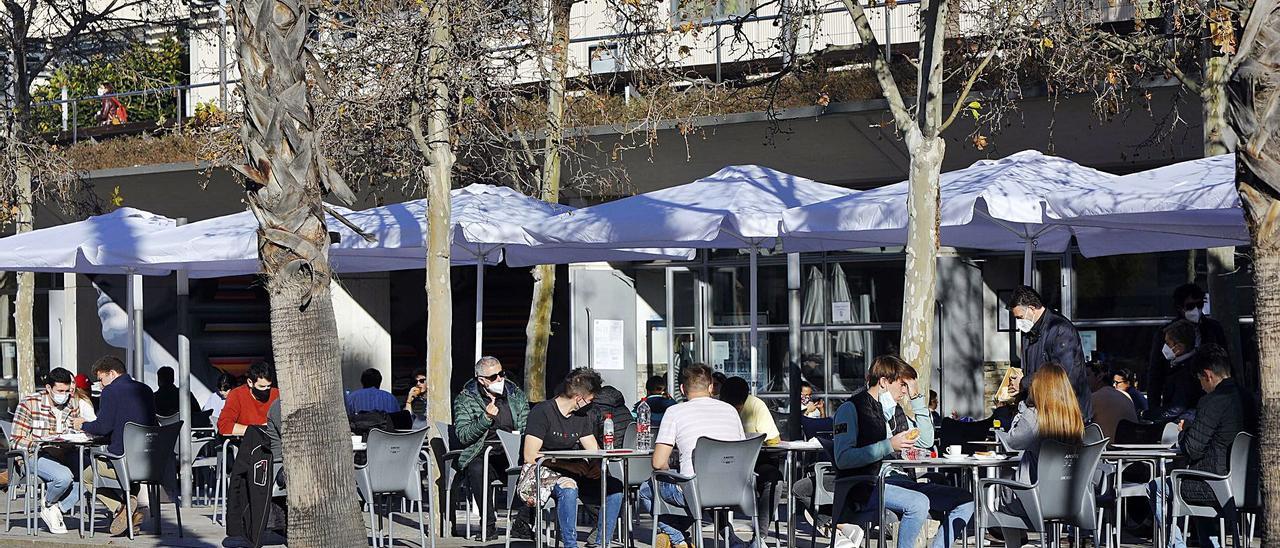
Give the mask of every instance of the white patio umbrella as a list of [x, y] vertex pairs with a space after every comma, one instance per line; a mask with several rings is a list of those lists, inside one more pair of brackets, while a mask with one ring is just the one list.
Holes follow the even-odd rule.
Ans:
[[528, 232], [540, 243], [586, 248], [662, 247], [668, 246], [710, 249], [746, 249], [750, 258], [750, 367], [753, 389], [757, 387], [758, 349], [757, 255], [761, 249], [771, 249], [777, 246], [782, 212], [787, 209], [839, 198], [857, 192], [754, 165], [728, 166], [707, 177], [688, 183], [577, 210], [528, 228]]
[[101, 266], [99, 248], [105, 244], [129, 246], [139, 237], [173, 227], [176, 223], [173, 219], [131, 207], [122, 207], [111, 212], [82, 220], [23, 233], [0, 239], [0, 270], [53, 273], [127, 274], [126, 292], [129, 338], [126, 347], [126, 360], [140, 381], [144, 380], [144, 364], [142, 319], [143, 311], [140, 274], [163, 274], [168, 272], [134, 265], [122, 266]]
[[1248, 245], [1249, 239], [1235, 182], [1235, 156], [1227, 154], [1197, 159], [1119, 177], [1101, 189], [1055, 196], [1046, 212], [1051, 222], [1070, 225], [1076, 234], [1081, 253], [1087, 257], [1144, 252], [1155, 252], [1243, 245]]
[[[1115, 176], [1029, 149], [998, 160], [982, 160], [967, 168], [942, 174], [940, 185], [941, 201], [940, 243], [948, 246], [993, 250], [1024, 250], [1024, 283], [1029, 283], [1034, 250], [1039, 249], [1060, 252], [1066, 250], [1072, 235], [1071, 230], [1047, 221], [1046, 203], [1051, 197], [1068, 193], [1086, 194], [1110, 184]], [[906, 239], [908, 183], [904, 181], [839, 199], [786, 211], [782, 222], [788, 251], [806, 251], [850, 249], [859, 247], [904, 245]]]
[[[531, 246], [534, 242], [522, 228], [573, 210], [567, 206], [544, 202], [507, 187], [473, 184], [466, 187], [452, 190], [450, 199], [452, 232], [451, 263], [455, 265], [475, 265], [477, 270], [476, 315], [476, 360], [482, 356], [484, 281], [484, 266], [496, 264], [505, 257], [508, 266], [518, 267], [532, 265], [600, 261], [663, 260], [690, 260], [695, 252], [690, 249], [581, 249], [560, 246]], [[350, 213], [347, 218], [376, 236], [375, 241], [367, 241], [349, 234], [330, 253], [336, 260], [364, 260], [371, 257], [387, 260], [413, 260], [416, 268], [423, 268], [426, 252], [426, 199], [419, 199]]]

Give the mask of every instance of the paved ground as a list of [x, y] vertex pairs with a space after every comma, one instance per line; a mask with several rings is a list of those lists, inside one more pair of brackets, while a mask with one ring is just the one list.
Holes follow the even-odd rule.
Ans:
[[[157, 536], [151, 519], [144, 523], [142, 532], [132, 541], [124, 537], [111, 537], [105, 533], [105, 517], [99, 521], [103, 531], [93, 538], [80, 538], [76, 531], [78, 523], [75, 518], [67, 518], [67, 525], [71, 532], [65, 535], [51, 535], [42, 527], [38, 536], [33, 537], [25, 534], [25, 518], [21, 515], [20, 503], [14, 505], [14, 511], [10, 518], [11, 530], [0, 534], [0, 548], [14, 546], [68, 546], [91, 545], [123, 545], [143, 547], [163, 546], [212, 548], [222, 546], [225, 539], [224, 528], [211, 521], [211, 508], [199, 507], [183, 512], [185, 534], [183, 539], [177, 536], [176, 515], [171, 505], [163, 505], [162, 520], [163, 536]], [[398, 518], [395, 526], [396, 546], [420, 547], [415, 522]], [[484, 544], [475, 539], [452, 537], [437, 539], [436, 547], [488, 546], [495, 548], [505, 546], [501, 540]], [[636, 546], [648, 547], [649, 533], [646, 515], [636, 536]], [[798, 548], [810, 548], [807, 528], [801, 526], [800, 530], [803, 536], [796, 544]], [[281, 546], [285, 539], [274, 537], [269, 540], [269, 545]], [[1126, 547], [1149, 546], [1149, 542], [1124, 543]], [[778, 538], [771, 534], [768, 541], [771, 547], [779, 545]], [[512, 546], [531, 547], [532, 542], [512, 542]], [[997, 547], [1002, 546], [1000, 542], [989, 542], [988, 546]], [[819, 538], [819, 546], [826, 547], [825, 543]], [[586, 528], [579, 537], [585, 539]], [[874, 546], [873, 540], [863, 546]], [[473, 529], [473, 537], [478, 533]]]

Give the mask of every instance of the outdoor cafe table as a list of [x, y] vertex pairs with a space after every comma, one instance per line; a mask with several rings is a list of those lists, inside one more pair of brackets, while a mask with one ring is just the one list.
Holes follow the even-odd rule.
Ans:
[[[1166, 475], [1167, 464], [1179, 454], [1166, 445], [1160, 444], [1113, 444], [1101, 454], [1104, 461], [1115, 463], [1117, 472], [1113, 476], [1113, 488], [1116, 495], [1116, 524], [1122, 523], [1123, 499], [1118, 496], [1123, 483], [1122, 474], [1126, 462], [1146, 462], [1152, 465], [1155, 478], [1162, 482]], [[1152, 544], [1158, 548], [1166, 546], [1167, 541], [1166, 534], [1169, 521], [1166, 517], [1163, 521], [1166, 527], [1156, 527]], [[1169, 496], [1165, 496], [1166, 507], [1158, 510], [1167, 515]], [[1116, 526], [1116, 541], [1119, 546], [1121, 527]]]
[[[997, 458], [976, 458], [969, 455], [962, 459], [942, 458], [927, 458], [914, 460], [896, 459], [882, 461], [877, 483], [877, 491], [879, 499], [879, 519], [883, 519], [885, 509], [884, 500], [885, 481], [889, 471], [898, 470], [930, 468], [938, 469], [947, 468], [969, 470], [972, 476], [972, 489], [975, 510], [973, 522], [975, 528], [977, 548], [985, 547], [984, 532], [981, 521], [981, 514], [983, 494], [980, 485], [980, 470], [998, 468], [1018, 464], [1021, 458], [1005, 455], [998, 455]], [[879, 546], [885, 546], [885, 527], [879, 527]]]
[[[539, 479], [543, 461], [549, 458], [599, 460], [601, 473], [600, 480], [600, 505], [598, 534], [603, 536], [606, 523], [608, 464], [611, 460], [621, 461], [623, 474], [622, 480], [624, 487], [628, 484], [629, 459], [651, 457], [653, 452], [649, 450], [623, 449], [613, 449], [611, 450], [578, 450], [542, 451], [535, 463], [534, 477]], [[535, 498], [539, 506], [535, 512], [535, 528], [536, 548], [542, 548], [541, 524], [542, 526], [541, 494], [535, 490]], [[630, 524], [631, 508], [624, 503], [626, 510], [625, 523]], [[628, 545], [627, 538], [621, 538], [622, 545]], [[609, 540], [601, 538], [601, 545], [607, 544]], [[625, 535], [625, 529], [619, 529], [620, 535]]]
[[[103, 438], [88, 437], [67, 439], [59, 435], [34, 440], [25, 458], [29, 464], [30, 472], [26, 477], [28, 494], [24, 501], [27, 508], [28, 531], [32, 534], [37, 534], [38, 520], [33, 510], [40, 504], [39, 499], [32, 494], [38, 493], [38, 457], [42, 448], [49, 447], [58, 447], [69, 448], [74, 447], [77, 451], [77, 474], [83, 474], [85, 469], [85, 453], [94, 447], [107, 445]], [[88, 493], [83, 491], [77, 504], [79, 509], [79, 536], [84, 539], [86, 531], [85, 525], [86, 519]]]
[[775, 446], [763, 446], [762, 451], [766, 453], [785, 453], [784, 476], [784, 481], [787, 486], [787, 541], [786, 546], [796, 546], [795, 534], [796, 524], [793, 471], [795, 467], [793, 456], [798, 453], [816, 453], [822, 451], [822, 446], [818, 444], [810, 444], [806, 442], [792, 442], [784, 441]]

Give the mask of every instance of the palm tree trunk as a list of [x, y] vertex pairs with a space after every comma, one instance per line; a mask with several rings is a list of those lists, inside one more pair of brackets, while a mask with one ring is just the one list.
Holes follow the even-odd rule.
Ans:
[[[563, 137], [564, 104], [569, 50], [569, 28], [572, 0], [552, 0], [551, 5], [552, 37], [551, 48], [552, 66], [547, 78], [549, 83], [546, 126], [546, 147], [542, 172], [540, 199], [550, 203], [558, 203], [561, 180], [561, 153]], [[547, 353], [551, 331], [550, 327], [554, 297], [555, 265], [540, 265], [531, 269], [534, 281], [532, 306], [526, 329], [525, 386], [530, 401], [541, 401], [545, 399]]]
[[259, 222], [259, 250], [270, 303], [272, 346], [281, 393], [283, 458], [289, 483], [289, 540], [292, 547], [365, 546], [366, 540], [354, 486], [353, 459], [344, 407], [336, 323], [330, 293], [331, 274], [328, 258], [329, 241], [321, 198], [328, 191], [349, 203], [353, 201], [350, 190], [324, 160], [315, 128], [306, 68], [310, 55], [305, 46], [309, 11], [295, 0], [233, 0], [245, 107], [241, 136], [246, 152], [246, 164], [237, 168], [246, 178], [247, 202]]
[[[1275, 59], [1280, 56], [1280, 3], [1276, 0], [1255, 0], [1240, 13], [1243, 17], [1229, 79], [1227, 117], [1239, 141], [1237, 149], [1237, 181], [1252, 241], [1255, 294], [1255, 322], [1261, 383], [1260, 463], [1280, 461], [1280, 137], [1280, 78], [1276, 77]], [[1263, 504], [1261, 546], [1280, 545], [1280, 467], [1261, 465]]]

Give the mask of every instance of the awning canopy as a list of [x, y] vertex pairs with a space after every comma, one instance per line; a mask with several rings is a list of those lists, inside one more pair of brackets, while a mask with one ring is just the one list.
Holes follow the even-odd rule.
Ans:
[[131, 272], [137, 274], [165, 274], [164, 269], [147, 269], [144, 265], [104, 266], [99, 250], [104, 246], [120, 248], [134, 248], [140, 239], [173, 227], [176, 223], [173, 219], [131, 207], [124, 207], [83, 220], [18, 234], [0, 239], [0, 270], [10, 271], [101, 274], [119, 274]]

